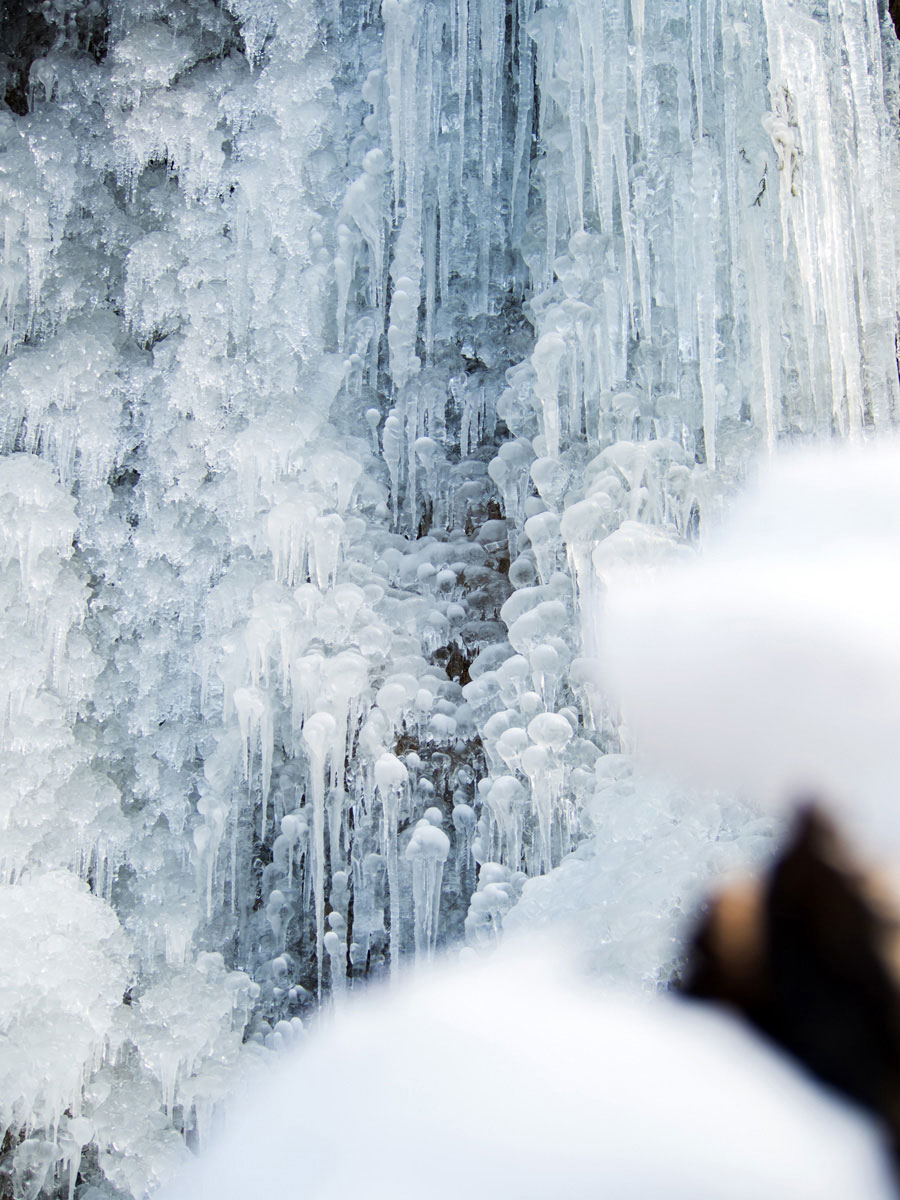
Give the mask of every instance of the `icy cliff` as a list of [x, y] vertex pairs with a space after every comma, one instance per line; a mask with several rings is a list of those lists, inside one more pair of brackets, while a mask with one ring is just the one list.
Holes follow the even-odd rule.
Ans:
[[[677, 953], [676, 921], [713, 867], [765, 851], [770, 827], [742, 802], [700, 800], [634, 775], [627, 732], [597, 697], [594, 639], [580, 627], [615, 563], [684, 557], [764, 452], [785, 440], [870, 437], [897, 422], [898, 41], [875, 0], [629, 0], [226, 0], [51, 0], [38, 9], [11, 6], [0, 19], [0, 210], [2, 214], [0, 426], [1, 942], [16, 947], [16, 972], [0, 1003], [5, 1170], [18, 1198], [80, 1184], [85, 1200], [146, 1194], [206, 1134], [223, 1095], [301, 1031], [320, 1001], [452, 944], [491, 945], [504, 924], [532, 924], [581, 901], [597, 968], [651, 988], [666, 979]], [[57, 983], [59, 1058], [26, 1054], [11, 1033], [49, 1019], [47, 971]]]

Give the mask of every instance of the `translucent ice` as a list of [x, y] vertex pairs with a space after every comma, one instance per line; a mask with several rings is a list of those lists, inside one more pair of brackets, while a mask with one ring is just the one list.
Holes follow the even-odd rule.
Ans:
[[450, 839], [439, 826], [428, 818], [428, 813], [435, 812], [440, 820], [439, 810], [430, 809], [424, 818], [420, 819], [406, 848], [405, 855], [412, 865], [413, 879], [413, 899], [415, 907], [415, 941], [417, 957], [430, 957], [433, 953], [437, 937], [441, 886], [443, 867], [450, 852]]
[[[757, 463], [783, 440], [879, 436], [897, 421], [897, 38], [876, 4], [773, 0], [743, 9], [688, 0], [679, 8], [618, 0], [326, 0], [66, 4], [45, 3], [33, 22], [3, 21], [0, 170], [0, 882], [17, 887], [66, 870], [116, 913], [130, 958], [129, 1002], [117, 1003], [109, 1059], [88, 1070], [66, 1121], [10, 1129], [16, 1189], [66, 1190], [143, 1197], [208, 1130], [243, 1068], [288, 1045], [325, 990], [356, 991], [412, 954], [464, 938], [493, 945], [504, 926], [586, 897], [583, 930], [600, 964], [654, 988], [670, 974], [679, 898], [709, 870], [712, 830], [755, 848], [753, 812], [723, 799], [691, 807], [625, 782], [622, 752], [641, 739], [637, 721], [606, 698], [597, 630], [586, 622], [625, 563], [659, 573], [695, 555]], [[689, 719], [698, 666], [683, 659], [665, 717]], [[859, 612], [874, 620], [880, 602], [860, 593]]]

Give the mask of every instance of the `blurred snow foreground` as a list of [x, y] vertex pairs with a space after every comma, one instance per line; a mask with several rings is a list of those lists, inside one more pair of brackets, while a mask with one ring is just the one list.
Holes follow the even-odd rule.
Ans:
[[673, 565], [623, 565], [608, 574], [606, 595], [596, 614], [602, 676], [607, 692], [618, 700], [627, 737], [644, 757], [663, 763], [691, 783], [742, 790], [776, 807], [807, 795], [819, 798], [871, 852], [900, 859], [900, 617], [900, 443], [891, 437], [871, 445], [819, 448], [775, 458], [757, 486], [736, 502], [724, 526], [709, 536], [698, 559]]
[[246, 1200], [246, 1196], [416, 1200], [457, 1200], [461, 1196], [629, 1200], [880, 1200], [893, 1196], [881, 1143], [864, 1118], [818, 1090], [776, 1054], [727, 1018], [673, 999], [638, 1002], [600, 996], [583, 981], [567, 973], [558, 957], [542, 946], [473, 965], [432, 969], [428, 977], [381, 995], [370, 994], [303, 1050], [291, 1052], [257, 1091], [243, 1099], [210, 1152], [158, 1200]]

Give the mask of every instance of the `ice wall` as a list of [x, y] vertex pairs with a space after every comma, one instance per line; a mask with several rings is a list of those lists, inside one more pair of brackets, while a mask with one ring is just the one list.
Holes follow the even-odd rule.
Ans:
[[661, 792], [632, 775], [627, 730], [596, 700], [594, 646], [579, 630], [611, 564], [685, 556], [760, 454], [781, 439], [871, 436], [893, 424], [897, 403], [896, 330], [897, 42], [874, 3], [535, 3], [531, 0], [263, 0], [60, 3], [24, 20], [4, 15], [6, 105], [0, 108], [2, 247], [0, 425], [2, 732], [5, 914], [75, 897], [86, 914], [79, 937], [100, 965], [72, 991], [73, 1061], [42, 1093], [11, 1059], [8, 1125], [38, 1166], [0, 1162], [30, 1195], [72, 1183], [142, 1196], [208, 1128], [226, 1091], [300, 1032], [320, 1000], [465, 939], [476, 946], [571, 909], [610, 974], [655, 986], [672, 967], [678, 917], [713, 867], [765, 849], [769, 834], [746, 806]]
[[[489, 469], [527, 540], [509, 578], [532, 567], [545, 587], [560, 568], [574, 584], [573, 617], [596, 610], [606, 574], [621, 562], [650, 565], [677, 557], [718, 514], [757, 457], [782, 442], [824, 437], [868, 438], [896, 424], [896, 248], [882, 218], [896, 204], [896, 38], [875, 7], [700, 5], [546, 5], [533, 19], [541, 137], [531, 172], [538, 196], [521, 247], [536, 289], [527, 303], [537, 341], [529, 360], [509, 372], [497, 411], [519, 440], [505, 444]], [[576, 937], [599, 970], [651, 980], [677, 948], [671, 930], [711, 873], [764, 852], [772, 826], [735, 801], [689, 802], [676, 789], [633, 775], [629, 759], [605, 753], [581, 797], [574, 770], [561, 789], [580, 800], [579, 831], [596, 830], [559, 872], [529, 882], [508, 927], [559, 925]], [[581, 703], [573, 749], [591, 728], [589, 749], [630, 750], [630, 735], [596, 698], [591, 619], [557, 688]], [[485, 728], [488, 757], [495, 727], [512, 725], [494, 744], [501, 757], [514, 740], [534, 759], [529, 715], [502, 696]], [[529, 588], [521, 586], [508, 604], [509, 640], [518, 654], [503, 667], [538, 678], [541, 646], [516, 642]], [[505, 783], [486, 788], [485, 809], [498, 831], [507, 819]], [[556, 854], [563, 855], [570, 825], [554, 805], [560, 825]], [[520, 487], [524, 460], [537, 496]], [[476, 894], [469, 927], [480, 927]], [[529, 777], [534, 802], [542, 779]]]

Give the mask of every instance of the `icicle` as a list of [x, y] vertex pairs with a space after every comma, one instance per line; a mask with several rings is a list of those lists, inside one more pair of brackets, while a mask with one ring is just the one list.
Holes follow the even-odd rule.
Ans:
[[330, 586], [335, 580], [341, 548], [341, 540], [344, 529], [344, 521], [338, 514], [332, 513], [316, 517], [312, 531], [313, 569], [318, 587], [322, 589]]
[[271, 775], [273, 744], [273, 728], [271, 710], [268, 698], [258, 687], [244, 687], [235, 690], [233, 700], [238, 717], [243, 745], [243, 765], [244, 779], [250, 783], [255, 745], [259, 742], [261, 761], [261, 838], [265, 839], [268, 797]]
[[697, 120], [697, 136], [698, 140], [703, 138], [705, 134], [704, 121], [704, 92], [702, 59], [703, 55], [703, 43], [701, 35], [702, 5], [702, 0], [692, 0], [689, 4], [690, 11], [691, 31], [690, 37], [691, 47], [691, 60]]
[[532, 358], [536, 374], [534, 389], [542, 417], [543, 434], [548, 455], [554, 458], [558, 456], [560, 444], [559, 401], [559, 375], [562, 362], [567, 350], [564, 338], [559, 333], [549, 332], [542, 335], [535, 348]]
[[398, 845], [399, 805], [400, 797], [408, 784], [408, 772], [402, 762], [393, 754], [383, 753], [374, 765], [376, 786], [383, 810], [382, 837], [383, 855], [387, 864], [390, 912], [391, 971], [395, 975], [399, 974], [401, 947]]
[[346, 921], [340, 913], [333, 912], [329, 914], [328, 921], [331, 927], [325, 934], [324, 945], [329, 957], [331, 990], [334, 1003], [338, 1004], [347, 988], [346, 967], [347, 948], [346, 943]]
[[534, 52], [530, 26], [534, 13], [535, 0], [517, 0], [517, 44], [518, 70], [516, 96], [516, 121], [510, 185], [510, 227], [514, 237], [519, 234], [526, 206], [528, 142], [530, 137], [533, 119], [533, 95], [532, 76], [534, 68]]
[[455, 181], [457, 195], [462, 191], [462, 175], [465, 158], [467, 135], [467, 120], [469, 89], [469, 0], [455, 0], [456, 18], [456, 43], [455, 47], [457, 67], [456, 89], [459, 103], [458, 121], [459, 125], [458, 174]]
[[406, 859], [412, 863], [415, 934], [415, 949], [417, 961], [433, 957], [437, 936], [443, 866], [450, 852], [450, 839], [439, 826], [442, 818], [438, 808], [431, 808], [417, 824], [405, 853]]
[[403, 428], [396, 409], [392, 409], [385, 421], [382, 433], [382, 453], [387, 466], [391, 482], [391, 499], [394, 527], [398, 521], [400, 483], [400, 469]]
[[266, 527], [267, 541], [273, 558], [275, 579], [292, 587], [305, 578], [308, 547], [321, 509], [320, 504], [312, 497], [286, 500], [273, 507], [267, 518]]
[[420, 282], [423, 263], [421, 251], [421, 231], [413, 215], [404, 219], [398, 238], [391, 273], [394, 283], [387, 336], [390, 355], [390, 367], [394, 388], [399, 392], [418, 373], [421, 363], [415, 351], [418, 327], [418, 313], [420, 301]]
[[401, 195], [415, 175], [416, 137], [417, 115], [421, 98], [417, 91], [418, 40], [421, 9], [418, 0], [383, 0], [381, 10], [385, 26], [386, 75], [390, 116], [395, 221], [399, 214]]
[[694, 205], [694, 267], [700, 384], [702, 398], [705, 451], [709, 468], [714, 470], [716, 466], [716, 436], [717, 414], [716, 391], [716, 338], [715, 321], [717, 309], [714, 245], [712, 232], [718, 228], [719, 214], [717, 200], [719, 188], [718, 172], [710, 150], [705, 141], [698, 141], [694, 146], [692, 166]]
[[313, 844], [314, 899], [316, 922], [317, 990], [321, 997], [323, 977], [323, 960], [325, 945], [324, 879], [325, 873], [325, 808], [326, 760], [331, 751], [336, 731], [336, 722], [330, 714], [323, 712], [316, 712], [306, 720], [302, 736], [309, 763], [308, 785], [313, 815]]

